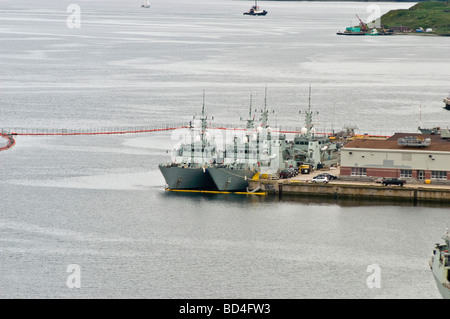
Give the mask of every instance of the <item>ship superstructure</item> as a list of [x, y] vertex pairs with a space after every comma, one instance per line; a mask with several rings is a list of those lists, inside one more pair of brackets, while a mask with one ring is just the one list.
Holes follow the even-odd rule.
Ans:
[[255, 4], [249, 9], [249, 11], [243, 13], [244, 15], [261, 16], [265, 16], [268, 12], [265, 10], [260, 9], [257, 3], [257, 0], [255, 0]]
[[291, 156], [289, 162], [295, 163], [295, 166], [304, 165], [309, 165], [316, 168], [320, 168], [319, 166], [333, 165], [339, 163], [340, 158], [339, 153], [340, 148], [339, 144], [331, 142], [329, 136], [317, 134], [313, 126], [313, 112], [311, 109], [311, 86], [309, 90], [308, 108], [305, 114], [305, 126], [302, 128], [300, 133], [298, 133], [294, 136], [292, 148], [288, 150]]

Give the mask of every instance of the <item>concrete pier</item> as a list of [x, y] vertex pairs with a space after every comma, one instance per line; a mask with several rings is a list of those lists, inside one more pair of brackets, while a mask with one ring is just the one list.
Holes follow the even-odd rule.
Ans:
[[450, 186], [444, 185], [426, 185], [414, 184], [403, 186], [384, 186], [374, 182], [371, 184], [367, 182], [343, 181], [336, 180], [325, 184], [318, 184], [300, 180], [251, 180], [249, 189], [255, 189], [261, 186], [261, 190], [269, 193], [273, 193], [281, 197], [285, 194], [300, 196], [320, 196], [337, 199], [351, 198], [354, 199], [400, 200], [414, 202], [441, 202], [450, 203]]

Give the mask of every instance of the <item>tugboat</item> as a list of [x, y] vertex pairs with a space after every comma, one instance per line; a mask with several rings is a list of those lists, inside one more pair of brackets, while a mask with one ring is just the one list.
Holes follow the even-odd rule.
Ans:
[[255, 5], [252, 6], [249, 10], [249, 11], [243, 13], [243, 15], [263, 16], [265, 16], [268, 12], [265, 10], [261, 10], [257, 4], [257, 0], [255, 0]]
[[450, 237], [448, 227], [446, 235], [447, 236], [441, 237], [445, 240], [445, 244], [436, 243], [435, 249], [433, 250], [433, 254], [430, 261], [430, 267], [437, 285], [440, 293], [444, 299], [450, 299], [450, 255], [449, 251], [450, 247]]
[[207, 118], [205, 114], [204, 99], [203, 94], [203, 100], [200, 131], [191, 125], [190, 128], [191, 141], [187, 143], [182, 143], [179, 147], [175, 147], [172, 154], [174, 162], [166, 164], [160, 164], [159, 168], [166, 181], [168, 190], [217, 190], [215, 184], [206, 170], [208, 164], [216, 162], [216, 146], [214, 141], [208, 138], [208, 133], [206, 132]]

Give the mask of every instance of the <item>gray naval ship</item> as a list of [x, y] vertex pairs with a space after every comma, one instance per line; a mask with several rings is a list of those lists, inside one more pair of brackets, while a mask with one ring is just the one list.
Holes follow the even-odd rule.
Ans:
[[260, 174], [275, 174], [289, 167], [299, 167], [304, 164], [316, 168], [326, 165], [330, 166], [340, 162], [340, 144], [332, 142], [328, 136], [316, 134], [313, 125], [313, 113], [311, 109], [311, 86], [309, 93], [308, 108], [306, 112], [305, 126], [300, 133], [295, 135], [293, 141], [288, 141], [285, 134], [274, 134], [269, 125], [269, 113], [265, 97], [264, 108], [261, 115], [261, 124], [254, 130], [254, 120], [251, 113], [252, 108], [250, 103], [249, 117], [247, 121], [246, 133], [243, 139], [234, 138], [233, 143], [226, 145], [224, 153], [219, 152], [217, 164], [209, 165], [207, 169], [218, 189], [222, 191], [242, 191], [247, 190], [250, 180]]
[[446, 236], [442, 237], [446, 244], [441, 244], [437, 243], [433, 252], [430, 262], [430, 267], [437, 285], [440, 293], [444, 299], [450, 299], [450, 255], [449, 251], [450, 247], [450, 237], [448, 227]]
[[251, 105], [250, 107], [249, 118], [244, 135], [240, 141], [239, 136], [234, 136], [232, 143], [225, 144], [223, 152], [219, 150], [217, 164], [209, 165], [207, 170], [219, 191], [232, 191], [237, 192], [246, 190], [248, 186], [248, 180], [252, 178], [258, 171], [258, 165], [259, 149], [254, 147], [253, 130], [254, 129], [253, 124], [254, 121], [251, 117]]
[[325, 166], [330, 166], [339, 163], [340, 159], [340, 143], [333, 143], [327, 135], [322, 135], [316, 134], [313, 124], [313, 111], [311, 111], [311, 86], [309, 90], [308, 108], [305, 112], [305, 127], [302, 128], [300, 133], [297, 133], [294, 137], [292, 146], [287, 151], [289, 154], [289, 158], [288, 162], [289, 166], [297, 167], [300, 165], [309, 165], [316, 168], [321, 168], [320, 165]]
[[235, 136], [233, 138], [233, 142], [226, 144], [223, 151], [218, 153], [218, 159], [217, 164], [209, 165], [207, 170], [219, 191], [224, 191], [239, 192], [248, 191], [249, 182], [255, 175], [262, 174], [275, 174], [280, 168], [280, 159], [282, 155], [282, 148], [281, 141], [286, 141], [283, 139], [273, 138], [273, 134], [268, 122], [269, 111], [267, 108], [266, 98], [265, 97], [264, 108], [261, 115], [261, 124], [255, 129], [254, 117], [252, 117], [252, 106], [250, 97], [250, 108], [246, 128], [242, 138]]
[[288, 141], [285, 135], [278, 132], [273, 132], [269, 124], [269, 113], [265, 97], [264, 108], [261, 114], [261, 124], [255, 128], [255, 122], [252, 112], [251, 99], [249, 116], [244, 134], [240, 137], [234, 136], [231, 143], [223, 144], [223, 150], [219, 150], [214, 140], [210, 139], [206, 130], [207, 118], [204, 113], [204, 102], [203, 102], [200, 131], [194, 140], [195, 129], [191, 128], [191, 140], [174, 148], [172, 155], [173, 163], [158, 165], [165, 179], [169, 190], [201, 190], [235, 192], [241, 192], [248, 191], [249, 180], [256, 178], [261, 174], [273, 175], [288, 167], [299, 167], [306, 164], [320, 169], [319, 164], [326, 165], [332, 165], [339, 162], [339, 144], [331, 142], [329, 137], [316, 134], [313, 127], [310, 97], [306, 114], [306, 125], [299, 134], [296, 134], [293, 141]]
[[202, 114], [200, 118], [200, 126], [196, 127], [190, 124], [189, 133], [189, 137], [187, 142], [181, 144], [172, 150], [173, 163], [164, 164], [160, 164], [159, 168], [166, 181], [167, 189], [172, 190], [218, 190], [206, 169], [207, 165], [215, 161], [217, 154], [215, 141], [211, 138], [206, 130], [207, 122], [207, 116], [205, 115], [204, 94], [203, 99]]

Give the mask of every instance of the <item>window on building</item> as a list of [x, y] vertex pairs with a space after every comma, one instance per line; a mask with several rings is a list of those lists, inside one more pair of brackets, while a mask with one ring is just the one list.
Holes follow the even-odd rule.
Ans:
[[408, 178], [412, 177], [412, 170], [401, 170], [400, 175], [401, 178]]
[[352, 169], [351, 167], [351, 176], [366, 176], [366, 168], [357, 167], [353, 167]]
[[445, 171], [432, 171], [431, 173], [431, 177], [432, 179], [443, 180], [447, 180], [447, 172]]

